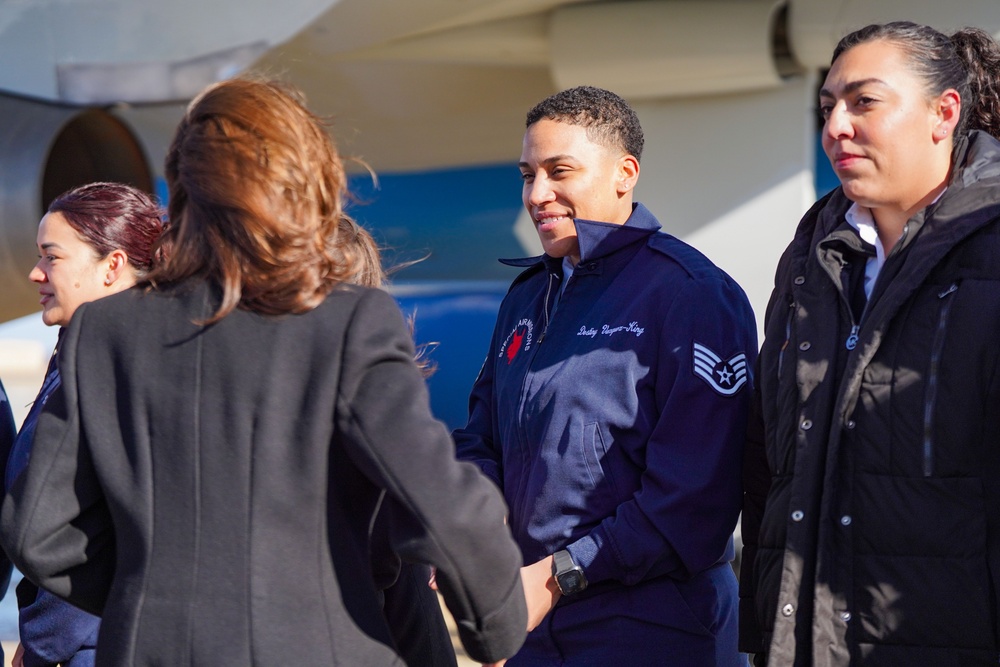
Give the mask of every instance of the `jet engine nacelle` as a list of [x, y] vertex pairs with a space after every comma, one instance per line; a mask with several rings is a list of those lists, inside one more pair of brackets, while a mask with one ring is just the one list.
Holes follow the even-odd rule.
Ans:
[[53, 199], [70, 188], [95, 181], [117, 181], [131, 184], [152, 193], [153, 182], [148, 162], [141, 145], [127, 125], [109, 112], [99, 109], [54, 105], [23, 98], [0, 96], [0, 285], [0, 322], [32, 313], [39, 308], [37, 290], [26, 277], [37, 260], [35, 241], [38, 222]]

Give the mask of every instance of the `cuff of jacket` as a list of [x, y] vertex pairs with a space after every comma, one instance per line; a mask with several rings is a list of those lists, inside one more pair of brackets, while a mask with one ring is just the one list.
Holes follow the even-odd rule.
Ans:
[[474, 620], [456, 620], [456, 625], [461, 642], [467, 653], [474, 661], [482, 663], [493, 663], [513, 656], [520, 648], [526, 638], [527, 612], [525, 597], [519, 573], [510, 591], [498, 609], [488, 616], [478, 620], [478, 626]]
[[15, 590], [18, 608], [22, 609], [34, 603], [37, 597], [39, 589], [35, 584], [25, 577], [17, 584]]
[[583, 569], [588, 582], [592, 584], [610, 578], [609, 573], [614, 568], [614, 564], [605, 562], [607, 558], [601, 558], [601, 544], [603, 540], [593, 534], [585, 536], [565, 548], [573, 558], [574, 563]]

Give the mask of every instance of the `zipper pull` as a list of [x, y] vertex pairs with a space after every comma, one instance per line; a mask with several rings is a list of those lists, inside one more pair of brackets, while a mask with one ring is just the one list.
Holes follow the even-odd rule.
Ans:
[[852, 350], [856, 347], [859, 337], [858, 338], [859, 325], [855, 324], [852, 327], [851, 332], [847, 338], [846, 343], [846, 350]]

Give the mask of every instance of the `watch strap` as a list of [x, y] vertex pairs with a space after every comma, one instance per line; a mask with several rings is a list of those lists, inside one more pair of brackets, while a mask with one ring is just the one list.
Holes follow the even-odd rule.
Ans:
[[571, 555], [567, 550], [562, 550], [555, 553], [552, 568], [552, 574], [555, 576], [562, 572], [570, 570], [576, 567], [576, 564]]

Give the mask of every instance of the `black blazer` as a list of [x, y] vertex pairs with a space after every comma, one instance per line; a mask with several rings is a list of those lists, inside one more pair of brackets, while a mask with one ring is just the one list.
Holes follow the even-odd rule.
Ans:
[[[268, 317], [238, 310], [208, 328], [193, 324], [214, 312], [219, 296], [205, 283], [193, 283], [164, 292], [133, 290], [79, 307], [62, 342], [59, 361], [64, 382], [40, 418], [30, 466], [14, 485], [2, 508], [2, 541], [15, 564], [34, 582], [105, 618], [96, 654], [99, 665], [401, 665], [377, 601], [372, 568], [382, 576], [392, 557], [376, 545], [384, 542], [406, 559], [437, 565], [440, 587], [468, 651], [476, 660], [491, 661], [512, 655], [523, 641], [526, 615], [519, 575], [520, 556], [503, 523], [505, 507], [497, 489], [471, 465], [457, 462], [447, 429], [431, 417], [425, 384], [413, 361], [413, 343], [397, 306], [385, 292], [344, 285], [308, 314]], [[387, 540], [372, 539], [373, 513], [380, 506], [389, 513]]]

